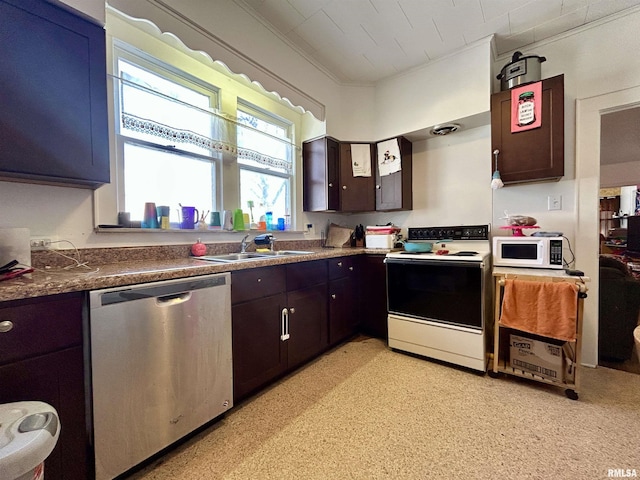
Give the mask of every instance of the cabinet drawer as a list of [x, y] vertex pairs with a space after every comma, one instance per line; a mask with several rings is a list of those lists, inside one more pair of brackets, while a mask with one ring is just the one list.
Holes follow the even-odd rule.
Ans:
[[347, 256], [345, 257], [333, 258], [328, 261], [329, 265], [329, 277], [331, 280], [344, 277], [349, 275], [353, 275], [356, 271], [356, 261], [358, 257], [354, 256]]
[[292, 291], [327, 282], [327, 265], [326, 260], [318, 260], [314, 261], [309, 261], [286, 265], [286, 271], [287, 291]]
[[10, 330], [0, 332], [0, 365], [52, 352], [73, 346], [82, 345], [82, 316], [83, 296], [80, 292], [25, 300], [19, 300], [0, 303], [0, 322], [10, 322]]
[[281, 293], [285, 291], [285, 270], [283, 266], [256, 268], [232, 272], [231, 283], [231, 296], [233, 304]]

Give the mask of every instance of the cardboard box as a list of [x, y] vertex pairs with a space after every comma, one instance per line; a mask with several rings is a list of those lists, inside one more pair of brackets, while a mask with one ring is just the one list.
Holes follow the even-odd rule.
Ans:
[[551, 381], [560, 383], [564, 382], [563, 356], [563, 347], [562, 342], [555, 344], [533, 339], [527, 337], [511, 334], [510, 337], [510, 367], [522, 371], [534, 374]]

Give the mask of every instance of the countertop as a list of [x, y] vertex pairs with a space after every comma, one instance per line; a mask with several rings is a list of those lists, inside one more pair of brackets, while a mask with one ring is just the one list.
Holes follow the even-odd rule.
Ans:
[[380, 249], [352, 248], [305, 248], [304, 250], [314, 252], [310, 254], [260, 259], [247, 262], [221, 263], [200, 260], [196, 257], [188, 257], [168, 259], [140, 259], [106, 263], [102, 264], [90, 262], [86, 265], [67, 269], [60, 267], [37, 267], [33, 273], [1, 282], [0, 287], [0, 302], [80, 291], [84, 291], [172, 279], [181, 278], [260, 267], [269, 266], [368, 253], [383, 254], [388, 252]]
[[508, 275], [531, 276], [548, 277], [579, 280], [583, 282], [589, 282], [591, 279], [587, 276], [571, 276], [566, 273], [564, 269], [550, 269], [528, 268], [504, 267], [493, 267], [493, 276]]

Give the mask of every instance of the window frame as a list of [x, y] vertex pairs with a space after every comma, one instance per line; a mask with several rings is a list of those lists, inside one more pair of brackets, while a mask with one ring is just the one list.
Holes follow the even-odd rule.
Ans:
[[[124, 158], [125, 144], [130, 144], [180, 156], [190, 157], [211, 162], [214, 190], [212, 194], [212, 210], [219, 210], [222, 203], [223, 180], [222, 173], [222, 156], [216, 152], [209, 155], [184, 150], [176, 146], [170, 146], [152, 142], [122, 134], [120, 90], [116, 85], [113, 89], [114, 131], [116, 152], [116, 193], [117, 211], [123, 211], [125, 205]], [[123, 60], [164, 79], [195, 91], [210, 98], [210, 107], [219, 111], [221, 102], [221, 89], [159, 59], [137, 48], [118, 39], [114, 39], [112, 47], [113, 70], [116, 77], [120, 76], [119, 61]], [[113, 82], [118, 82], [117, 78]]]
[[[294, 202], [295, 195], [294, 188], [294, 184], [296, 164], [295, 123], [274, 113], [260, 107], [240, 97], [237, 98], [236, 116], [240, 118], [241, 112], [249, 114], [265, 122], [284, 128], [286, 131], [286, 138], [291, 146], [289, 153], [289, 161], [291, 165], [289, 173], [271, 169], [266, 166], [264, 168], [254, 165], [248, 165], [241, 163], [238, 158], [237, 164], [238, 170], [238, 180], [241, 184], [241, 175], [243, 170], [259, 173], [281, 178], [287, 182], [287, 193], [285, 201], [286, 205], [284, 215], [289, 215], [291, 228], [295, 225], [294, 220], [295, 207]], [[239, 194], [241, 196], [242, 187], [240, 183]]]

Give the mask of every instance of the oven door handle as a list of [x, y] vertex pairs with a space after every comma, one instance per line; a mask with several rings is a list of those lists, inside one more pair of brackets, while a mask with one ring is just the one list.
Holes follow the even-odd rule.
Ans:
[[386, 257], [384, 263], [396, 264], [415, 265], [444, 266], [475, 268], [483, 268], [486, 266], [485, 262], [466, 261], [446, 260], [411, 259], [403, 259]]

